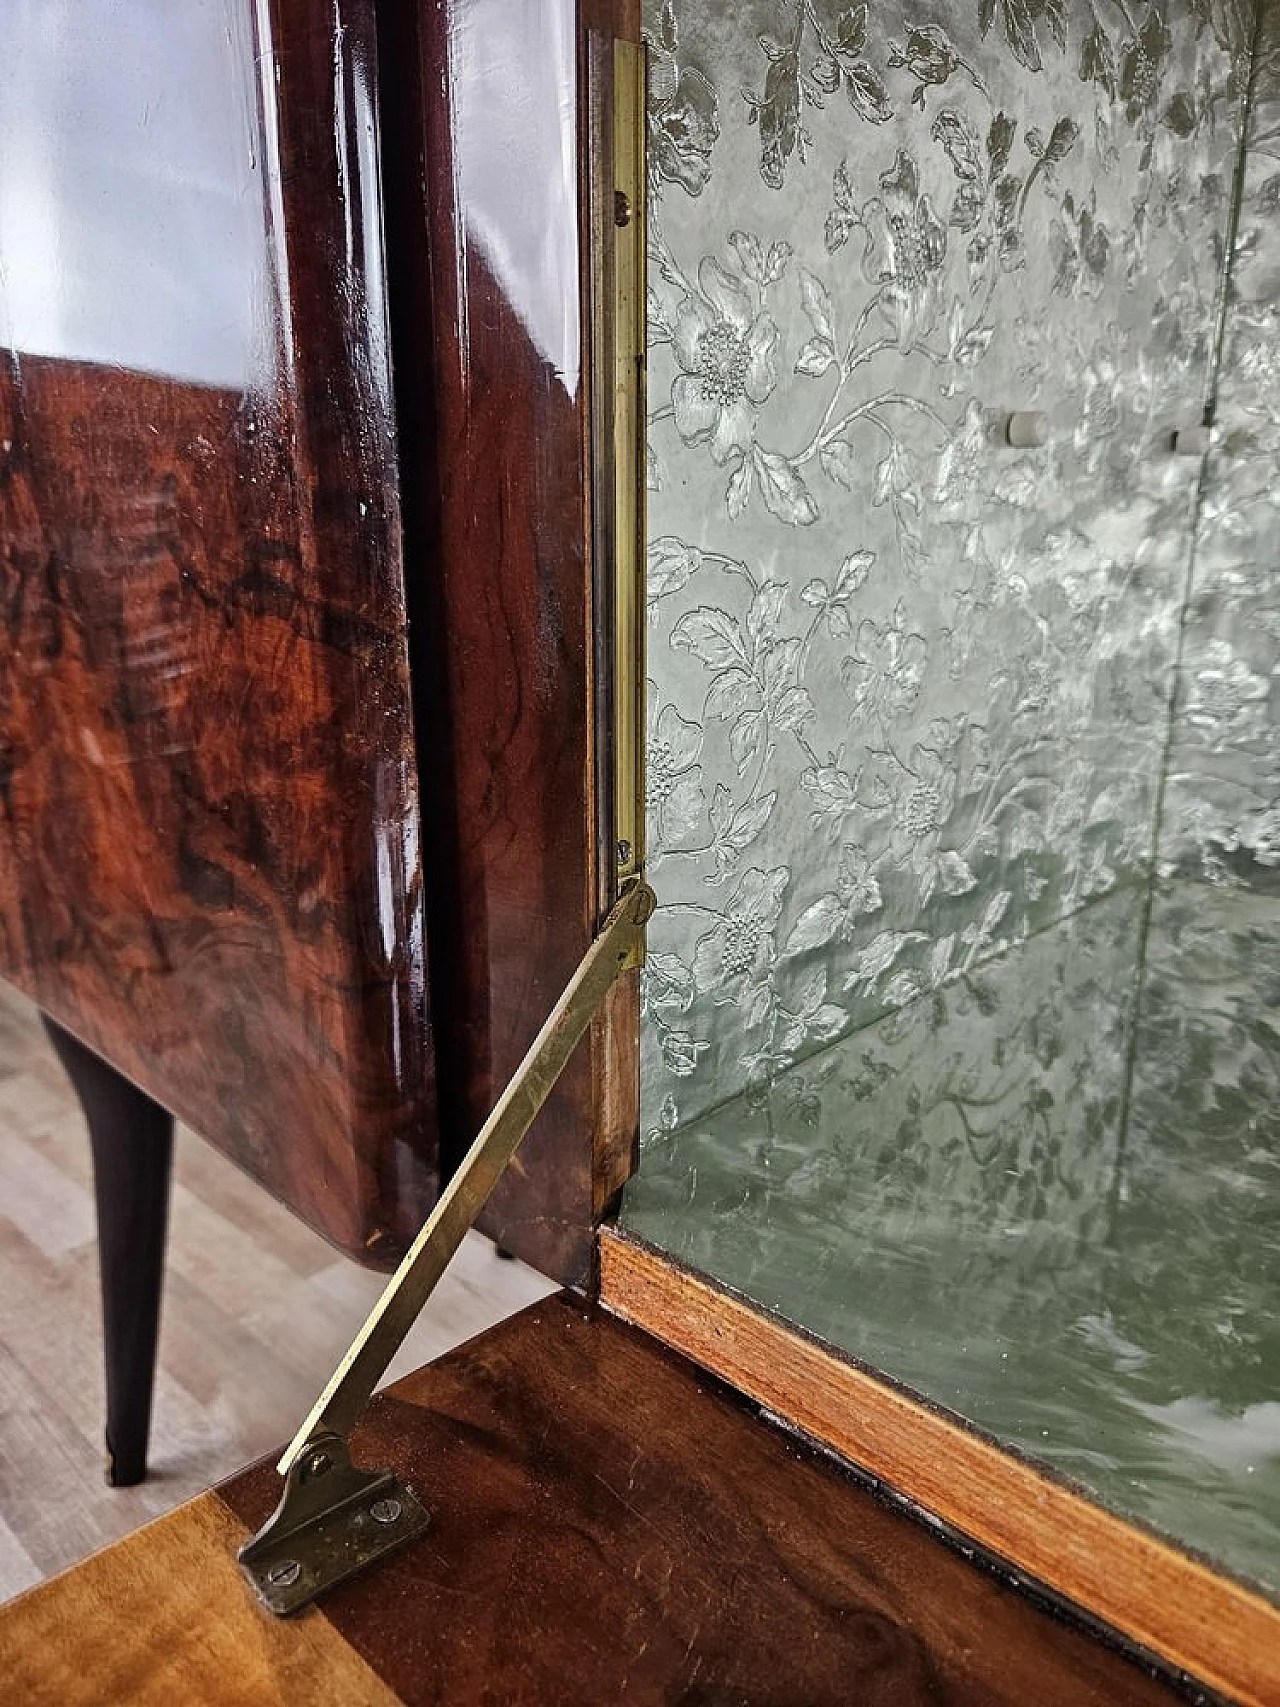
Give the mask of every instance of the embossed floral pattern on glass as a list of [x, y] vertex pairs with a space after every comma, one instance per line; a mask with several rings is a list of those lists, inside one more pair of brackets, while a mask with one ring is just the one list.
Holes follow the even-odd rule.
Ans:
[[1205, 468], [1205, 487], [1186, 618], [1161, 844], [1165, 865], [1231, 884], [1242, 882], [1280, 893], [1280, 113], [1280, 5], [1266, 0], [1257, 57], [1220, 370], [1217, 377], [1214, 440]]
[[[681, 1122], [880, 1016], [1147, 871], [1200, 469], [1169, 450], [1174, 430], [1202, 419], [1241, 96], [1232, 16], [1087, 3], [950, 7], [944, 27], [899, 7], [841, 7], [826, 0], [665, 0], [651, 5], [650, 453], [651, 875], [663, 904], [653, 929], [645, 1024], [647, 1103]], [[1043, 412], [1049, 444], [1017, 451], [1001, 440], [1011, 412]]]
[[[659, 902], [645, 982], [642, 1165], [623, 1206], [627, 1225], [1071, 1476], [1092, 1492], [1280, 1592], [1280, 1125], [1280, 6], [1202, 0], [1167, 6], [1004, 0], [928, 14], [806, 0], [654, 4], [650, 400], [650, 830]], [[1048, 443], [1015, 450], [1006, 431], [1011, 414], [1043, 415]], [[1179, 454], [1174, 434], [1214, 421], [1209, 454]]]
[[1160, 890], [1148, 931], [1140, 1010], [1137, 1005], [1146, 895], [1126, 886], [1013, 949], [674, 1132], [646, 1156], [623, 1206], [628, 1227], [1071, 1477], [1119, 1511], [1151, 1522], [1280, 1594], [1280, 1223], [1280, 965], [1275, 904], [1252, 891], [1184, 881]]

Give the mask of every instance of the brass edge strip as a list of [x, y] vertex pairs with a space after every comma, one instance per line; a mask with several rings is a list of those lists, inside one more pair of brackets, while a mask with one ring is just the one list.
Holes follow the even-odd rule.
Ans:
[[1048, 1588], [1174, 1666], [1248, 1707], [1275, 1707], [1280, 1700], [1280, 1608], [1110, 1512], [717, 1286], [614, 1228], [600, 1232], [600, 1301], [607, 1310], [653, 1335]]
[[613, 43], [613, 160], [615, 193], [613, 291], [614, 637], [613, 730], [615, 827], [618, 882], [642, 873], [645, 850], [644, 768], [645, 633], [646, 629], [644, 574], [646, 543], [645, 491], [646, 399], [645, 375], [646, 232], [645, 161], [646, 89], [645, 51], [641, 43], [617, 40]]

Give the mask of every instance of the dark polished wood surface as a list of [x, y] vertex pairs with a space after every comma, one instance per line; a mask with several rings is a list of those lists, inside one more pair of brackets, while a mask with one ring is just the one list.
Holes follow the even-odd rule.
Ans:
[[[591, 265], [584, 81], [586, 25], [635, 30], [634, 6], [554, 0], [533, 8], [495, 0], [446, 0], [438, 6], [384, 10], [383, 62], [401, 69], [384, 87], [391, 273], [415, 678], [424, 729], [420, 752], [427, 844], [439, 852], [427, 891], [443, 1149], [447, 1166], [463, 1153], [588, 944], [610, 895], [598, 868], [592, 665], [596, 619], [591, 524], [588, 273]], [[615, 1038], [638, 1027], [635, 979], [628, 980], [565, 1077], [500, 1186], [481, 1224], [503, 1244], [564, 1281], [587, 1277], [597, 1208], [626, 1175], [637, 1116], [634, 1058]]]
[[274, 0], [269, 41], [252, 39], [254, 8], [245, 6], [258, 111], [240, 142], [262, 169], [264, 364], [240, 386], [199, 384], [101, 361], [5, 351], [0, 366], [0, 970], [64, 1025], [239, 1162], [344, 1251], [381, 1262], [416, 1229], [436, 1190], [434, 1107], [423, 942], [421, 861], [377, 180], [376, 51], [370, 0]]
[[[408, 1478], [433, 1515], [425, 1537], [327, 1598], [323, 1616], [403, 1703], [439, 1702], [705, 1704], [996, 1707], [1150, 1707], [1176, 1699], [1172, 1691], [1083, 1634], [1065, 1627], [940, 1544], [655, 1340], [561, 1296], [527, 1311], [404, 1381], [376, 1403], [355, 1440], [361, 1462], [390, 1464]], [[279, 1480], [265, 1464], [224, 1485], [219, 1494], [246, 1525], [257, 1526], [277, 1498]]]

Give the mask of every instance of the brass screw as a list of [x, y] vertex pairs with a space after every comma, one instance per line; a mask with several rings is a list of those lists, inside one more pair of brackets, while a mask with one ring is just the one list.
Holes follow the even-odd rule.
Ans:
[[369, 1514], [376, 1522], [386, 1525], [394, 1523], [401, 1515], [402, 1507], [400, 1502], [392, 1498], [385, 1498], [374, 1502], [369, 1509]]
[[306, 1467], [308, 1474], [315, 1477], [325, 1474], [331, 1467], [331, 1461], [328, 1455], [322, 1451], [318, 1451], [308, 1459]]
[[619, 839], [616, 851], [618, 864], [624, 865], [630, 862], [632, 855], [632, 847], [629, 841], [625, 839]]
[[301, 1574], [301, 1564], [294, 1560], [282, 1560], [271, 1566], [267, 1573], [267, 1581], [275, 1586], [288, 1587], [297, 1582]]
[[614, 203], [614, 222], [616, 227], [623, 228], [629, 225], [631, 218], [631, 205], [627, 194], [618, 188], [615, 192]]

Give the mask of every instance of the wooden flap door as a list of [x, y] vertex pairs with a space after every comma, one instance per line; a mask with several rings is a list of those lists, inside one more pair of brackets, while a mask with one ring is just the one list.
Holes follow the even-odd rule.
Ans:
[[423, 915], [423, 861], [411, 696], [380, 185], [376, 34], [367, 0], [230, 0], [212, 7], [97, 0], [20, 9], [8, 19], [0, 91], [0, 755], [0, 972], [352, 1255], [380, 1263], [414, 1231], [436, 1193], [438, 1165]]

